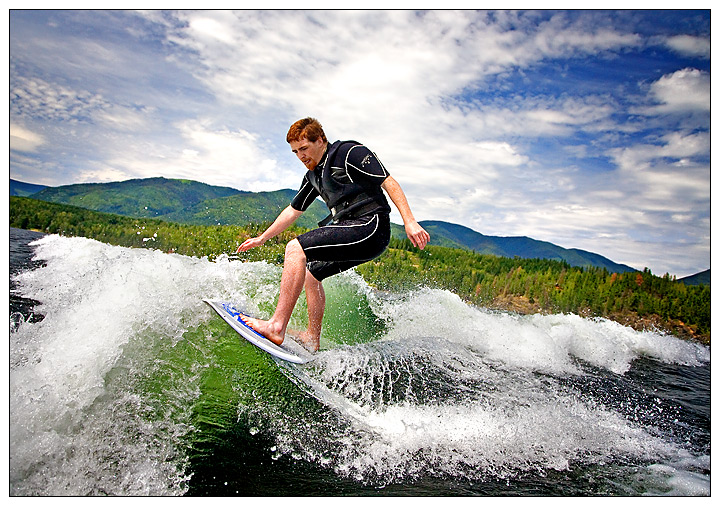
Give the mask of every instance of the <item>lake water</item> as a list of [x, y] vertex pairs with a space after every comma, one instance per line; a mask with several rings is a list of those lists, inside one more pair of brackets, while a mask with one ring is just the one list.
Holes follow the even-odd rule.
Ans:
[[[321, 351], [314, 362], [301, 366], [279, 363], [239, 338], [201, 299], [224, 298], [260, 316], [269, 316], [278, 293], [280, 268], [266, 263], [245, 263], [224, 257], [214, 261], [148, 250], [117, 247], [82, 238], [64, 238], [11, 229], [10, 366], [10, 490], [12, 495], [192, 495], [209, 496], [402, 495], [621, 496], [654, 495], [706, 496], [710, 494], [710, 348], [654, 332], [638, 332], [607, 320], [584, 319], [574, 315], [521, 316], [471, 307], [450, 292], [423, 288], [410, 293], [379, 293], [369, 287], [352, 272], [327, 280], [328, 303]], [[290, 326], [306, 324], [302, 299]]]

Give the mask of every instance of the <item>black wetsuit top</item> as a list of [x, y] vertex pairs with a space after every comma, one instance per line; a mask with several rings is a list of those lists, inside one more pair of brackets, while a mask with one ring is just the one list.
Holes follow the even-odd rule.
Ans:
[[304, 212], [318, 196], [323, 199], [333, 215], [353, 205], [354, 210], [345, 213], [353, 218], [377, 212], [390, 212], [390, 207], [381, 189], [382, 184], [389, 174], [376, 155], [363, 145], [353, 141], [337, 141], [328, 147], [323, 157], [314, 170], [306, 172], [300, 189], [291, 202], [292, 208]]
[[373, 152], [364, 146], [353, 141], [339, 141], [330, 145], [315, 170], [306, 172], [300, 189], [291, 202], [292, 208], [304, 212], [319, 195], [325, 201], [334, 216], [331, 224], [311, 231], [298, 237], [308, 260], [307, 267], [316, 279], [322, 280], [377, 257], [386, 249], [390, 238], [390, 207], [380, 187], [389, 174]]

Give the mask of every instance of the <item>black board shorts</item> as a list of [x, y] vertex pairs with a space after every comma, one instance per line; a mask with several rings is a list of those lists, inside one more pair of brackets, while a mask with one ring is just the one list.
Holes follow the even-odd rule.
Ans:
[[301, 235], [297, 238], [307, 258], [307, 268], [314, 277], [319, 281], [340, 273], [377, 257], [387, 248], [390, 238], [390, 219], [387, 213], [378, 213], [354, 219], [345, 220], [316, 229]]

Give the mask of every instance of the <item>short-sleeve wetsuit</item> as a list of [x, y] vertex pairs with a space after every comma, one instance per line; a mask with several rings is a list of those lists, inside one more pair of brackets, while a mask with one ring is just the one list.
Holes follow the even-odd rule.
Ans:
[[331, 223], [301, 235], [297, 238], [307, 257], [307, 268], [318, 281], [352, 268], [379, 256], [388, 247], [390, 236], [390, 207], [380, 187], [389, 174], [377, 157], [366, 147], [353, 141], [339, 141], [330, 145], [315, 169], [306, 173], [300, 189], [291, 202], [292, 208], [304, 212], [319, 195], [332, 211], [333, 219]]

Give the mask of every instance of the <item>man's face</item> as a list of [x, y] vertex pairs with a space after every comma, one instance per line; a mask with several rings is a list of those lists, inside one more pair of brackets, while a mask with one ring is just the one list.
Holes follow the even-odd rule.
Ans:
[[302, 139], [298, 141], [291, 141], [290, 146], [292, 151], [305, 166], [308, 170], [312, 170], [317, 166], [325, 152], [326, 143], [319, 137], [316, 142], [311, 142], [306, 139]]

